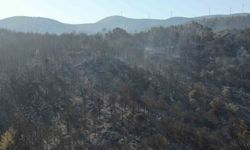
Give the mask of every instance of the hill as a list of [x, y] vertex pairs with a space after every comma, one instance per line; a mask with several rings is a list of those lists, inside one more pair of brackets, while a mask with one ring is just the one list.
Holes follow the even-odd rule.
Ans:
[[13, 17], [0, 20], [0, 28], [2, 28], [20, 32], [50, 33], [58, 34], [75, 32], [82, 33], [91, 34], [95, 34], [99, 32], [107, 32], [112, 30], [118, 27], [122, 28], [131, 33], [138, 32], [146, 31], [154, 27], [167, 27], [175, 25], [181, 25], [195, 21], [200, 23], [213, 29], [218, 31], [228, 29], [235, 29], [233, 28], [239, 29], [250, 28], [250, 16], [247, 14], [236, 14], [232, 15], [221, 15], [205, 16], [192, 18], [176, 17], [164, 20], [156, 19], [136, 19], [128, 18], [120, 16], [113, 16], [105, 18], [95, 23], [87, 24], [81, 24], [75, 25], [62, 23], [55, 20], [45, 18], [35, 17]]
[[192, 22], [184, 25], [153, 28], [146, 32], [131, 34], [119, 28], [102, 35], [68, 34], [57, 35], [51, 34], [18, 33], [0, 29], [0, 135], [0, 148], [11, 149], [36, 149], [41, 150], [50, 148], [66, 150], [71, 149], [122, 149], [126, 150], [145, 149], [173, 150], [180, 149], [186, 150], [215, 149], [226, 149], [231, 150], [238, 149], [249, 150], [250, 136], [250, 67], [250, 29], [217, 31], [211, 29], [198, 23]]

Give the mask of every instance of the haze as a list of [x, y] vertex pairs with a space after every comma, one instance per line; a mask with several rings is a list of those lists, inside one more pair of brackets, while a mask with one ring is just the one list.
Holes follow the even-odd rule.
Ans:
[[89, 23], [95, 22], [99, 20], [108, 16], [117, 15], [121, 15], [126, 17], [135, 18], [153, 18], [164, 19], [175, 16], [190, 17], [200, 16], [209, 14], [209, 7], [210, 9], [210, 14], [229, 14], [231, 9], [231, 13], [236, 13], [249, 12], [250, 8], [249, 1], [235, 0], [205, 0], [201, 1], [195, 0], [171, 0], [157, 0], [159, 1], [151, 0], [145, 0], [141, 1], [129, 0], [124, 1], [118, 0], [75, 0], [71, 1], [67, 0], [24, 0], [7, 0], [9, 1], [4, 0], [0, 6], [0, 19], [15, 16], [36, 16], [56, 19], [62, 22], [75, 24], [76, 23]]

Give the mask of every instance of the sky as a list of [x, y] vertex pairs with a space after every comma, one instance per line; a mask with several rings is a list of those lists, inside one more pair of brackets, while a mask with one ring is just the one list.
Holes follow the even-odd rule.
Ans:
[[172, 17], [180, 16], [185, 17], [193, 17], [207, 15], [212, 14], [228, 14], [233, 13], [250, 12], [250, 0], [0, 0], [0, 19], [15, 16], [23, 16], [44, 17], [54, 19], [66, 23], [76, 24], [83, 23], [93, 23], [99, 20], [109, 16], [118, 15], [127, 17], [132, 18], [143, 18], [166, 19]]

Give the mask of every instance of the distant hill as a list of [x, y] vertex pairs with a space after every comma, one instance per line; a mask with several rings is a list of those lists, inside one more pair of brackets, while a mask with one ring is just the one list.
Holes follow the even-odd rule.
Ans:
[[196, 21], [215, 30], [236, 29], [246, 28], [250, 27], [250, 14], [235, 14], [233, 15], [220, 15], [206, 16], [191, 18], [179, 17], [175, 17], [167, 19], [136, 19], [128, 18], [120, 16], [113, 16], [105, 18], [95, 23], [87, 24], [75, 24], [77, 25], [62, 23], [52, 19], [37, 17], [28, 17], [22, 16], [12, 17], [0, 20], [0, 28], [2, 28], [20, 32], [50, 33], [58, 34], [74, 32], [77, 32], [89, 34], [94, 34], [100, 32], [106, 32], [112, 30], [117, 27], [125, 29], [129, 32], [133, 33], [136, 32], [146, 31], [153, 27], [167, 27], [175, 25], [179, 25], [188, 23], [192, 21]]
[[21, 17], [13, 17], [0, 20], [0, 27], [3, 28], [16, 31], [23, 32], [28, 32], [47, 33], [45, 32], [52, 33], [59, 33], [70, 32], [76, 29], [74, 25], [65, 24], [52, 19], [36, 17], [23, 17], [19, 16]]
[[164, 20], [156, 19], [134, 19], [118, 16], [113, 16], [102, 19], [96, 23], [92, 24], [85, 25], [87, 24], [78, 25], [78, 28], [80, 32], [85, 30], [86, 32], [86, 28], [90, 33], [94, 33], [102, 31], [105, 29], [107, 30], [111, 30], [118, 27], [126, 30], [129, 32], [136, 32], [145, 31], [153, 27], [161, 27], [159, 26], [167, 27], [173, 25], [178, 25], [186, 23], [190, 21], [192, 19], [181, 17], [177, 17]]

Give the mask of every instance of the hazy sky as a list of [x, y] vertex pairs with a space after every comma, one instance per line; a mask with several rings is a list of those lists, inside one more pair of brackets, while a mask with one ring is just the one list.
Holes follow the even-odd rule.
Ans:
[[0, 0], [0, 19], [13, 16], [36, 16], [52, 18], [66, 23], [82, 23], [95, 22], [105, 17], [115, 15], [122, 15], [127, 17], [136, 18], [152, 18], [165, 19], [171, 16], [178, 16], [191, 17], [195, 16], [208, 15], [210, 10], [211, 14], [230, 14], [230, 8], [232, 8], [232, 13], [238, 13], [242, 12], [242, 5], [244, 1], [244, 12], [250, 12], [250, 0], [4, 0]]

